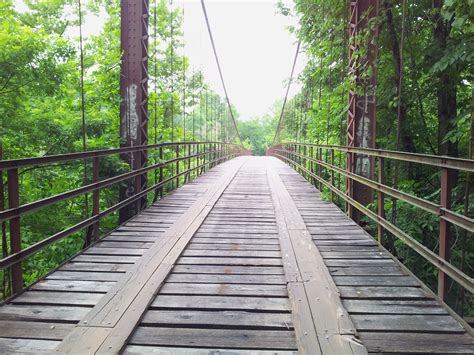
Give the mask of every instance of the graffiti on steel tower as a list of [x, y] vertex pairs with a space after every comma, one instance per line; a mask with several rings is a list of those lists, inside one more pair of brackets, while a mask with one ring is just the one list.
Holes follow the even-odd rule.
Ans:
[[139, 120], [137, 109], [137, 85], [133, 84], [126, 88], [126, 113], [125, 117], [126, 121], [123, 126], [124, 128], [122, 132], [122, 138], [126, 139], [129, 138], [133, 140], [136, 140], [138, 136], [138, 132]]

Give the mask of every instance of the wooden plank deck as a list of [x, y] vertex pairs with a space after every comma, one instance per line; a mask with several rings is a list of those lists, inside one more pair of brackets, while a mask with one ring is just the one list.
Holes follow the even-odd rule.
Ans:
[[323, 354], [380, 352], [473, 353], [474, 340], [420, 285], [416, 279], [406, 274], [386, 252], [380, 250], [374, 240], [332, 204], [320, 200], [319, 192], [289, 167], [274, 158], [241, 157], [220, 165], [151, 206], [118, 229], [0, 309], [0, 353], [108, 353], [209, 354], [220, 353], [243, 354]]

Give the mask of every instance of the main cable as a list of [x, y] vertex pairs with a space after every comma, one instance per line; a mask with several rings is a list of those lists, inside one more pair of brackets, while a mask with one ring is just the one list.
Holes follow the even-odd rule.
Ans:
[[277, 137], [281, 129], [281, 127], [284, 111], [288, 97], [289, 92], [293, 79], [294, 72], [296, 65], [299, 52], [301, 43], [301, 41], [298, 41], [297, 47], [292, 67], [290, 76], [290, 80], [288, 84], [287, 89], [284, 100], [279, 120], [275, 134], [272, 144], [273, 145], [274, 145]]
[[217, 52], [210, 25], [208, 17], [204, 0], [201, 0], [201, 4], [205, 19], [210, 39], [214, 54], [220, 77], [227, 103], [235, 130], [238, 137], [241, 145], [243, 144], [236, 122], [228, 95], [220, 64]]

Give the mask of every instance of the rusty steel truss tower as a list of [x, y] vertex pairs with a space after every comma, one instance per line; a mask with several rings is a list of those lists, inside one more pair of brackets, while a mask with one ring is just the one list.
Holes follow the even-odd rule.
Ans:
[[[120, 79], [120, 93], [121, 97], [120, 118], [120, 147], [132, 147], [148, 144], [148, 45], [149, 35], [148, 31], [149, 13], [149, 0], [121, 0], [121, 49], [122, 57]], [[144, 190], [147, 185], [146, 173], [126, 181], [126, 186], [122, 186], [120, 193], [121, 200], [132, 196]], [[143, 150], [122, 155], [123, 159], [130, 165], [130, 170], [136, 170], [147, 166], [147, 151]], [[146, 197], [120, 210], [120, 222], [125, 221], [146, 206]]]
[[[373, 41], [377, 33], [376, 27], [369, 26], [371, 19], [379, 15], [379, 0], [349, 0], [349, 74], [354, 81], [349, 93], [347, 128], [347, 147], [375, 148], [376, 118], [376, 66], [377, 48]], [[374, 162], [373, 158], [363, 154], [347, 153], [347, 167], [349, 171], [367, 178], [373, 178], [374, 172]], [[371, 188], [347, 178], [347, 186], [348, 194], [361, 204], [366, 205], [372, 201], [373, 193]], [[348, 209], [351, 217], [358, 222], [360, 213], [349, 205]], [[361, 57], [360, 52], [365, 53]]]

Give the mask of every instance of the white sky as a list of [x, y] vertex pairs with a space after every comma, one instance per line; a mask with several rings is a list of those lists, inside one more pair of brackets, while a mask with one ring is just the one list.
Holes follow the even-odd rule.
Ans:
[[[270, 108], [275, 101], [283, 99], [285, 92], [284, 83], [289, 77], [296, 48], [296, 37], [287, 31], [288, 26], [297, 24], [297, 19], [277, 14], [276, 0], [206, 0], [206, 7], [230, 100], [236, 107], [242, 120], [263, 115], [271, 112]], [[201, 7], [200, 0], [175, 0], [173, 6], [181, 9], [184, 3], [184, 29], [185, 55], [190, 58], [191, 67], [202, 70], [207, 81], [213, 90], [224, 96], [219, 76]], [[102, 12], [99, 16], [87, 15], [84, 22], [83, 31], [85, 37], [99, 33], [106, 15]], [[295, 78], [304, 67], [305, 61], [304, 53], [300, 53], [295, 72]], [[22, 0], [15, 0], [15, 5], [20, 9], [26, 8]], [[293, 83], [290, 97], [297, 92], [300, 85]], [[78, 36], [78, 29], [71, 29], [72, 37]], [[292, 7], [293, 1], [284, 0], [285, 4]]]
[[[285, 92], [284, 81], [289, 78], [296, 47], [296, 38], [286, 28], [291, 25], [295, 25], [296, 20], [279, 14], [276, 7], [277, 0], [206, 0], [206, 7], [227, 88], [231, 102], [235, 105], [240, 114], [240, 120], [263, 115], [268, 112], [275, 101], [283, 99]], [[199, 0], [176, 1], [175, 6], [184, 6], [184, 25], [185, 53], [190, 59], [191, 65], [197, 68], [202, 68], [206, 78], [214, 90], [223, 95], [222, 89], [203, 14]], [[304, 55], [300, 53], [295, 76], [303, 69], [305, 60]], [[295, 92], [298, 86], [293, 83], [291, 92]], [[285, 1], [291, 5], [292, 1]]]

